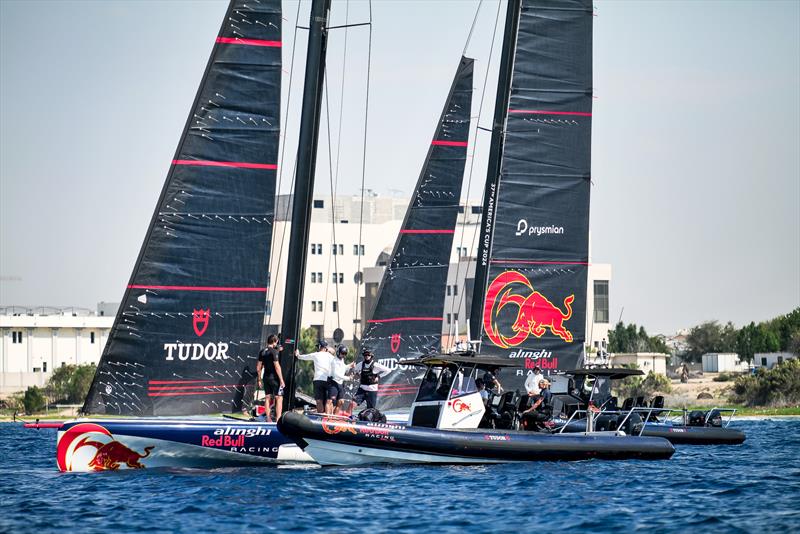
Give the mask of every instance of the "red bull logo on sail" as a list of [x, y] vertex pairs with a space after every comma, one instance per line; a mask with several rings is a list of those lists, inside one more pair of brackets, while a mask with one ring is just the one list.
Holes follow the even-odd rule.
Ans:
[[[498, 347], [507, 348], [520, 345], [531, 335], [540, 338], [549, 331], [554, 335], [569, 343], [573, 342], [573, 335], [563, 324], [572, 317], [572, 305], [575, 294], [567, 296], [564, 300], [565, 311], [563, 311], [540, 292], [535, 290], [526, 276], [519, 272], [511, 270], [503, 272], [493, 280], [487, 291], [484, 307], [484, 328], [490, 340]], [[509, 305], [516, 307], [517, 315], [510, 328], [511, 333], [502, 332], [496, 318]]]

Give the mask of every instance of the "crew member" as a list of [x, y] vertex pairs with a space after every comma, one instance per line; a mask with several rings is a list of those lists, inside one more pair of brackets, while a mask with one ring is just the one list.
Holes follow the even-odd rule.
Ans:
[[530, 407], [521, 413], [521, 418], [523, 426], [526, 430], [531, 430], [540, 429], [554, 426], [549, 420], [550, 416], [549, 412], [552, 395], [549, 389], [550, 382], [543, 378], [539, 383], [540, 394], [536, 395], [530, 397]]
[[484, 373], [483, 378], [484, 383], [487, 390], [495, 395], [499, 395], [503, 390], [503, 388], [500, 382], [497, 378], [497, 374], [499, 374], [499, 367], [491, 367]]
[[265, 393], [265, 403], [266, 421], [271, 423], [271, 412], [274, 405], [276, 422], [281, 417], [282, 411], [282, 404], [285, 385], [279, 360], [279, 350], [277, 346], [278, 340], [276, 335], [272, 334], [267, 337], [267, 347], [259, 353], [256, 369], [257, 379], [257, 385], [260, 389], [263, 380], [263, 385]]
[[476, 378], [475, 383], [478, 391], [485, 406], [488, 400], [489, 394], [485, 388], [485, 384], [482, 378]]
[[358, 363], [352, 370], [359, 378], [359, 387], [354, 396], [353, 402], [357, 406], [366, 400], [367, 408], [376, 408], [380, 378], [384, 377], [390, 373], [390, 369], [378, 363], [374, 359], [374, 354], [369, 350], [362, 351], [363, 361]]
[[541, 369], [538, 365], [533, 368], [533, 374], [527, 376], [524, 385], [529, 397], [530, 396], [538, 395], [540, 392], [539, 384], [541, 380], [544, 380], [544, 377], [541, 371]]
[[325, 406], [327, 395], [328, 383], [328, 379], [331, 375], [333, 361], [334, 355], [330, 352], [326, 340], [320, 340], [318, 346], [318, 351], [304, 355], [299, 354], [298, 350], [295, 351], [295, 355], [299, 360], [312, 361], [314, 365], [313, 386], [315, 399], [318, 413], [325, 413]]
[[332, 415], [335, 409], [338, 414], [339, 408], [338, 400], [343, 399], [344, 388], [343, 384], [347, 374], [348, 367], [352, 367], [354, 363], [348, 365], [344, 362], [349, 349], [343, 345], [338, 347], [336, 353], [336, 357], [332, 359], [331, 376], [328, 382], [327, 399], [326, 398], [325, 412]]

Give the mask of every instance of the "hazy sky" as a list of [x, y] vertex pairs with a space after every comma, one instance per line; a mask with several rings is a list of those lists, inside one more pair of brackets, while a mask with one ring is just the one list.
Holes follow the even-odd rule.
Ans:
[[[800, 305], [800, 2], [623, 2], [597, 1], [594, 31], [594, 75], [592, 239], [593, 261], [612, 263], [611, 318], [643, 324], [652, 332], [668, 332], [712, 318], [740, 324], [766, 319]], [[0, 305], [74, 305], [93, 308], [98, 301], [120, 301], [225, 10], [227, 1], [125, 1], [49, 2], [1, 0], [0, 5]], [[373, 39], [366, 186], [384, 194], [410, 194], [477, 7], [477, 1], [399, 2], [376, 0], [373, 4]], [[359, 192], [364, 116], [367, 29], [349, 30], [339, 194]], [[476, 115], [497, 3], [485, 1], [467, 54], [476, 58]], [[344, 30], [331, 36], [329, 74], [333, 143], [337, 133]], [[286, 93], [297, 2], [284, 2], [284, 53]], [[479, 134], [470, 199], [480, 197], [489, 135]], [[288, 110], [286, 169], [291, 168], [296, 143], [298, 96]], [[329, 194], [328, 157], [323, 148], [316, 191]], [[295, 91], [301, 87], [305, 34], [298, 33]], [[350, 1], [350, 23], [368, 18], [366, 2]], [[489, 125], [495, 91], [491, 83], [480, 123]], [[346, 2], [334, 0], [334, 24], [344, 23]], [[300, 24], [307, 25], [307, 3], [301, 8]]]

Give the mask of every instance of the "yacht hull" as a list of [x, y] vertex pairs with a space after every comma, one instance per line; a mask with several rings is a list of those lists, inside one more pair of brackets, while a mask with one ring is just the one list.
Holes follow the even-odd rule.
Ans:
[[57, 463], [60, 471], [87, 472], [126, 469], [161, 468], [198, 468], [205, 469], [252, 465], [273, 465], [304, 462], [313, 462], [312, 458], [277, 430], [275, 423], [241, 421], [222, 418], [194, 419], [155, 418], [151, 419], [93, 419], [88, 418], [65, 422], [58, 430]]

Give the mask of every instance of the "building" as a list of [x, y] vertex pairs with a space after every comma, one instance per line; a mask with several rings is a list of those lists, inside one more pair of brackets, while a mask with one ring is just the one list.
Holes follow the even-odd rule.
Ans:
[[746, 362], [741, 362], [738, 354], [734, 353], [707, 353], [702, 355], [702, 366], [703, 372], [711, 372], [715, 373], [728, 372], [740, 372], [745, 371], [749, 368]]
[[619, 367], [625, 365], [634, 365], [646, 374], [652, 371], [656, 374], [666, 375], [666, 362], [670, 354], [662, 353], [648, 353], [641, 352], [637, 353], [615, 353], [610, 356], [610, 365], [613, 367]]
[[755, 367], [763, 367], [771, 369], [776, 365], [790, 359], [797, 359], [798, 355], [788, 352], [775, 352], [771, 353], [755, 353], [753, 363]]
[[[55, 368], [67, 365], [94, 364], [98, 363], [113, 323], [117, 305], [102, 304], [102, 313], [78, 308], [51, 308], [47, 307], [31, 308], [12, 307], [0, 308], [0, 396], [25, 389], [30, 385], [43, 386]], [[107, 314], [113, 308], [113, 313]]]

